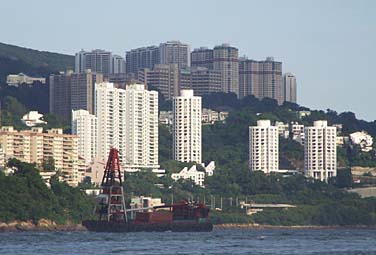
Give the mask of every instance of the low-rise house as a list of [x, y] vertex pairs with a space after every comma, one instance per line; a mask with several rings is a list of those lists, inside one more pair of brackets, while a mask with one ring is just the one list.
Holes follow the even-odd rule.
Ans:
[[276, 121], [274, 125], [278, 127], [278, 132], [279, 136], [284, 137], [286, 140], [289, 136], [289, 124], [284, 123], [282, 122]]
[[172, 111], [160, 111], [159, 116], [159, 123], [165, 125], [172, 125], [172, 121], [173, 117]]
[[225, 121], [228, 116], [229, 116], [229, 112], [225, 111], [221, 111], [220, 113], [219, 111], [219, 120], [221, 121]]
[[362, 151], [364, 152], [368, 152], [372, 150], [373, 141], [373, 137], [368, 134], [367, 132], [363, 131], [359, 132], [355, 132], [351, 134], [350, 135], [350, 139], [353, 144], [358, 145], [359, 145]]
[[46, 124], [48, 123], [43, 120], [43, 114], [38, 113], [38, 111], [30, 111], [30, 112], [24, 115], [21, 120], [25, 125], [29, 127], [33, 127], [39, 124]]
[[291, 122], [290, 128], [291, 134], [291, 138], [295, 141], [299, 142], [302, 145], [304, 145], [305, 139], [304, 129], [304, 125], [298, 124], [297, 122], [293, 122], [292, 124]]
[[204, 108], [203, 110], [202, 108], [202, 122], [205, 123], [209, 124], [213, 124], [218, 121], [225, 121], [229, 114], [228, 112], [219, 112], [209, 109]]
[[32, 77], [25, 75], [27, 74], [20, 73], [18, 74], [9, 74], [7, 77], [6, 84], [7, 82], [8, 86], [13, 86], [17, 87], [22, 84], [26, 84], [30, 85], [34, 83], [34, 82], [38, 82], [42, 84], [44, 84], [46, 83], [46, 79], [42, 77]]
[[310, 115], [311, 113], [311, 111], [298, 111], [297, 113], [299, 118], [301, 119], [305, 117]]
[[206, 166], [206, 168], [204, 163], [201, 164], [202, 168], [202, 170], [198, 169], [197, 165], [193, 165], [191, 168], [185, 167], [178, 173], [175, 173], [171, 175], [171, 177], [174, 181], [178, 181], [179, 179], [183, 179], [187, 180], [188, 179], [192, 181], [197, 185], [203, 187], [204, 187], [205, 176], [212, 176], [214, 173], [215, 168], [215, 164], [213, 160]]
[[342, 134], [343, 124], [333, 124], [334, 128], [335, 126], [337, 130], [337, 136], [341, 135]]

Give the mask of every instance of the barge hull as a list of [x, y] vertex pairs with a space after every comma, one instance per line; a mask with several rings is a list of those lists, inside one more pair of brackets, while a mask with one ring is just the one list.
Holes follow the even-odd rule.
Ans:
[[213, 223], [189, 223], [183, 224], [185, 223], [173, 224], [175, 223], [169, 224], [134, 224], [130, 223], [130, 224], [125, 223], [113, 222], [101, 221], [89, 220], [87, 221], [83, 221], [82, 224], [85, 227], [90, 231], [99, 232], [163, 232], [167, 231], [180, 232], [209, 232], [213, 230]]

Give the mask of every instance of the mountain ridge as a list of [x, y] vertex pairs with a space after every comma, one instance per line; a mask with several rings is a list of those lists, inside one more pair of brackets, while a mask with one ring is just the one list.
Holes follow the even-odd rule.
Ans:
[[37, 50], [4, 43], [0, 42], [0, 84], [4, 84], [6, 80], [6, 76], [11, 73], [14, 74], [22, 72], [28, 75], [35, 76], [39, 76], [48, 77], [50, 73], [55, 73], [60, 71], [64, 71], [68, 69], [73, 69], [74, 65], [74, 56], [70, 55], [53, 52]]

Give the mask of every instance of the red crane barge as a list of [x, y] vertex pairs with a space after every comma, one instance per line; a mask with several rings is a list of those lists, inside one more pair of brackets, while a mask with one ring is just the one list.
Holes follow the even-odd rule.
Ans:
[[[90, 231], [103, 232], [125, 232], [148, 231], [204, 232], [212, 231], [213, 225], [208, 221], [209, 210], [203, 203], [189, 203], [185, 201], [178, 203], [147, 208], [153, 210], [150, 212], [144, 212], [139, 209], [135, 209], [127, 210], [125, 205], [122, 178], [118, 153], [118, 149], [112, 148], [109, 154], [101, 185], [101, 191], [97, 198], [98, 204], [98, 210], [95, 211], [98, 215], [98, 220], [86, 220], [81, 223]], [[129, 220], [126, 213], [131, 211], [136, 211], [134, 220]]]

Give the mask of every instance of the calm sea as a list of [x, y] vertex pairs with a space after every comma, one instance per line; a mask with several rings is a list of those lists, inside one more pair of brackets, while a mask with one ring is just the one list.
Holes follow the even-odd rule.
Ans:
[[376, 230], [341, 229], [331, 230], [297, 230], [265, 229], [261, 230], [245, 229], [226, 229], [224, 230], [215, 230], [209, 233], [174, 233], [170, 232], [158, 233], [122, 233], [118, 234], [112, 233], [70, 232], [26, 232], [0, 233], [0, 254], [56, 255], [67, 254], [264, 254], [372, 254], [376, 254]]

